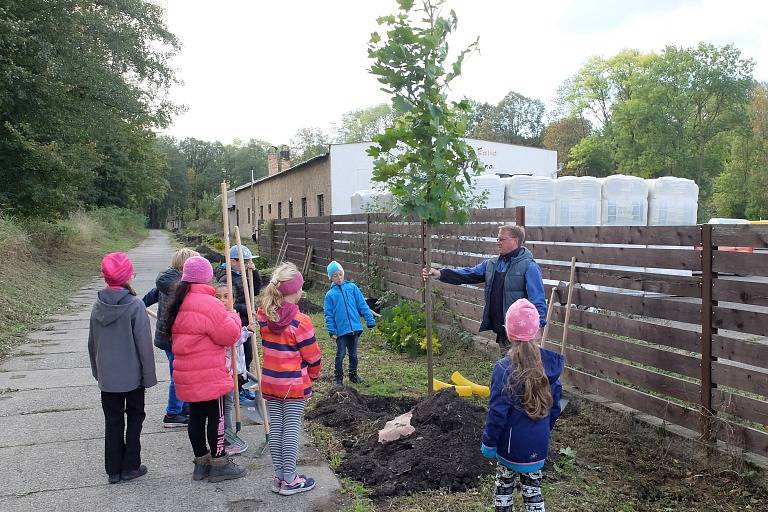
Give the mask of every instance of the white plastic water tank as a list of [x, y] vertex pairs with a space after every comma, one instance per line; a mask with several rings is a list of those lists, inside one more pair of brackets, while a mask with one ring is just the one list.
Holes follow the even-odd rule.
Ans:
[[628, 226], [642, 226], [647, 225], [648, 204], [648, 186], [645, 180], [639, 177], [622, 175], [613, 175], [602, 179], [601, 225]]
[[506, 208], [525, 206], [525, 224], [533, 226], [549, 226], [555, 224], [555, 179], [539, 176], [527, 176], [521, 175], [503, 179], [506, 184], [505, 203]]
[[556, 207], [555, 224], [561, 226], [599, 226], [601, 221], [602, 184], [596, 177], [583, 177], [565, 176], [555, 180], [556, 189], [555, 202]]
[[477, 176], [472, 178], [472, 188], [474, 193], [478, 195], [487, 193], [486, 200], [484, 206], [486, 208], [504, 208], [505, 200], [505, 184], [500, 177], [494, 174], [488, 174]]
[[393, 196], [389, 191], [369, 190], [356, 191], [351, 197], [351, 213], [354, 214], [391, 211], [393, 204]]
[[695, 225], [697, 221], [698, 198], [699, 188], [695, 182], [688, 179], [673, 177], [663, 177], [656, 179], [646, 180], [649, 188], [648, 225], [653, 226]]

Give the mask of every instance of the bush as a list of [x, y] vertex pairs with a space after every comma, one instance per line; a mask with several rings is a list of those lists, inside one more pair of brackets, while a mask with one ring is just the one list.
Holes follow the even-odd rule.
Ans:
[[[427, 342], [426, 337], [425, 316], [422, 304], [411, 301], [402, 301], [397, 305], [383, 309], [381, 320], [376, 326], [384, 336], [388, 347], [394, 351], [408, 354], [414, 356], [425, 353]], [[439, 353], [440, 341], [433, 330], [433, 354]]]
[[254, 256], [252, 260], [256, 268], [256, 269], [261, 270], [267, 269], [270, 267], [270, 263], [268, 259], [262, 256]]
[[147, 225], [147, 219], [144, 215], [128, 209], [113, 207], [94, 209], [87, 214], [102, 226], [109, 237], [121, 237], [125, 235], [136, 236], [143, 235]]
[[28, 245], [29, 241], [29, 237], [19, 224], [12, 218], [0, 214], [0, 257], [4, 261], [10, 258], [25, 256], [29, 254], [29, 250]]
[[67, 252], [74, 244], [78, 235], [77, 231], [71, 224], [66, 221], [54, 221], [52, 222], [39, 219], [25, 219], [23, 222], [24, 229], [28, 234], [32, 246], [37, 250], [33, 257], [41, 257], [51, 260], [55, 258], [62, 252]]

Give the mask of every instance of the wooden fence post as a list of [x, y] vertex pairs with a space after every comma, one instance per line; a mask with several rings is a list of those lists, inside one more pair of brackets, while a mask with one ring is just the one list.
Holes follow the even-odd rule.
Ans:
[[701, 292], [702, 301], [701, 308], [701, 334], [700, 338], [701, 354], [701, 390], [700, 395], [701, 417], [701, 436], [703, 441], [710, 443], [715, 441], [713, 434], [713, 418], [715, 413], [712, 407], [712, 391], [715, 386], [712, 381], [712, 363], [715, 359], [712, 355], [712, 339], [717, 330], [713, 326], [713, 310], [717, 303], [713, 299], [713, 288], [716, 275], [713, 269], [713, 255], [714, 249], [712, 237], [712, 224], [702, 224], [701, 229], [701, 239], [702, 243], [701, 260], [702, 265]]
[[370, 242], [371, 226], [370, 213], [366, 213], [366, 266], [370, 268], [370, 252], [371, 246]]
[[516, 225], [525, 227], [525, 207], [524, 207], [519, 206], [515, 208], [515, 221]]
[[329, 228], [330, 250], [330, 260], [333, 261], [334, 259], [333, 251], [334, 247], [334, 239], [333, 220], [333, 216], [329, 215]]

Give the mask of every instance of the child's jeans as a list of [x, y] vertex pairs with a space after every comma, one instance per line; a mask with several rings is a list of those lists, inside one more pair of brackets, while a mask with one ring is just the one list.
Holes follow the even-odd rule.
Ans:
[[344, 375], [343, 367], [344, 359], [347, 352], [349, 353], [349, 375], [357, 375], [358, 357], [357, 353], [358, 343], [361, 332], [355, 331], [336, 338], [336, 343], [337, 347], [335, 361], [335, 375], [339, 377]]
[[173, 366], [174, 358], [172, 350], [165, 350], [168, 359], [170, 376], [168, 388], [168, 399], [166, 409], [166, 414], [171, 417], [183, 414], [184, 409], [186, 404], [176, 396], [175, 387], [173, 376]]
[[543, 475], [541, 470], [529, 473], [525, 473], [517, 472], [499, 464], [497, 469], [496, 480], [496, 487], [494, 499], [495, 512], [511, 512], [514, 510], [513, 499], [515, 490], [520, 489], [523, 498], [524, 508], [525, 512], [545, 512], [545, 506], [543, 497], [541, 493], [541, 482]]
[[191, 402], [188, 429], [188, 435], [193, 448], [195, 457], [200, 457], [205, 455], [210, 451], [212, 459], [225, 456], [224, 437], [225, 432], [224, 409], [224, 396], [217, 399], [203, 402]]
[[108, 475], [114, 475], [119, 474], [123, 471], [129, 471], [139, 469], [141, 463], [140, 450], [140, 435], [145, 417], [145, 388], [140, 387], [132, 391], [123, 393], [101, 392], [101, 399], [105, 420], [105, 469]]

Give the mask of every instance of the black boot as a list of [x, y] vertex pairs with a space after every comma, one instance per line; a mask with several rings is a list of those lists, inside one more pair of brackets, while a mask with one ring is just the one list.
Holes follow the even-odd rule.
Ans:
[[336, 387], [343, 387], [343, 373], [337, 373], [334, 375], [333, 386]]
[[356, 373], [358, 372], [350, 372], [349, 377], [350, 381], [354, 384], [363, 384], [364, 380]]

